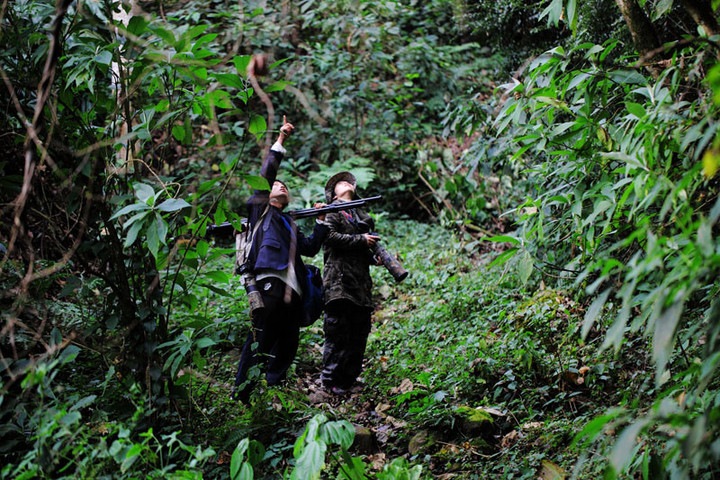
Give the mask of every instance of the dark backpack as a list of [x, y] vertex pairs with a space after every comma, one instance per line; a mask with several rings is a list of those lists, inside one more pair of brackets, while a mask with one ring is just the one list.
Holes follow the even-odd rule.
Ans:
[[321, 272], [319, 268], [313, 265], [305, 265], [307, 281], [303, 293], [303, 304], [304, 314], [301, 322], [301, 326], [306, 327], [312, 325], [321, 315], [324, 309], [324, 290]]

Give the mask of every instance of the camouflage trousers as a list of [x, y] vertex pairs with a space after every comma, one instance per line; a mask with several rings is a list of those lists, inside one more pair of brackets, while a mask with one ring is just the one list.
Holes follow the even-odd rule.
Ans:
[[333, 386], [345, 389], [350, 388], [355, 382], [361, 372], [367, 340], [371, 327], [372, 308], [361, 307], [347, 300], [335, 300], [327, 305], [325, 310], [324, 325], [325, 340], [323, 354], [323, 366], [321, 374], [321, 380], [328, 388]]

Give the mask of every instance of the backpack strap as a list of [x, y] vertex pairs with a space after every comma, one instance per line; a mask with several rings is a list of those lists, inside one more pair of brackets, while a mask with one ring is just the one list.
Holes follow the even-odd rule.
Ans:
[[[257, 233], [260, 229], [261, 225], [270, 223], [266, 221], [270, 207], [269, 203], [257, 221], [255, 225], [250, 225], [236, 236], [236, 271], [239, 271], [241, 267], [247, 263], [252, 247], [255, 242], [257, 237]], [[266, 231], [268, 227], [266, 225], [263, 230]]]

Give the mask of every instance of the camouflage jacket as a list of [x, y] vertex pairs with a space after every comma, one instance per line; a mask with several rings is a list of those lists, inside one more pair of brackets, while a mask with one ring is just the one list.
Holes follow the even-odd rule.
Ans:
[[325, 300], [326, 304], [335, 300], [344, 299], [349, 300], [359, 306], [372, 308], [372, 282], [369, 270], [369, 265], [374, 264], [373, 255], [362, 234], [373, 232], [374, 226], [374, 220], [364, 211], [357, 209], [350, 210], [327, 214], [326, 220], [330, 228], [323, 247], [324, 251], [324, 265], [323, 280], [325, 291]]

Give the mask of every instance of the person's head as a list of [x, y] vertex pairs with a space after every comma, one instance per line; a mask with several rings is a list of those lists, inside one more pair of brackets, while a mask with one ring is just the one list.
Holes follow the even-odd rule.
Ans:
[[289, 191], [285, 183], [279, 180], [275, 180], [272, 186], [269, 198], [270, 198], [270, 203], [274, 203], [277, 207], [283, 208], [287, 206], [290, 200], [290, 196]]
[[356, 178], [349, 172], [340, 172], [332, 177], [327, 183], [325, 187], [326, 202], [330, 203], [337, 198], [353, 198], [356, 190]]

